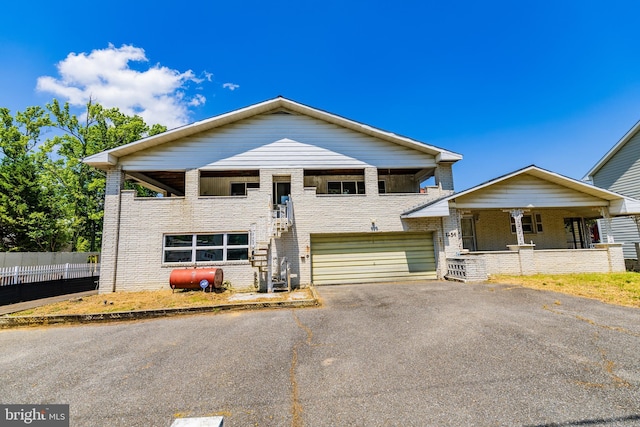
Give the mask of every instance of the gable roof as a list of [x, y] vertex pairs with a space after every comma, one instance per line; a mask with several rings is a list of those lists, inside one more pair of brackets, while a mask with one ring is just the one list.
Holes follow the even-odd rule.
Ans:
[[83, 162], [99, 168], [106, 168], [118, 164], [118, 158], [136, 153], [143, 150], [216, 128], [261, 114], [283, 110], [289, 111], [314, 118], [390, 142], [435, 156], [437, 162], [455, 162], [462, 159], [462, 155], [432, 145], [428, 145], [416, 140], [389, 132], [302, 104], [282, 97], [269, 100], [177, 128], [118, 147], [86, 157]]
[[589, 170], [583, 178], [583, 180], [588, 180], [592, 181], [594, 176], [622, 147], [640, 131], [640, 120], [607, 152], [590, 170]]
[[[455, 202], [457, 198], [471, 195], [485, 189], [496, 186], [512, 178], [524, 175], [528, 175], [568, 189], [573, 190], [594, 198], [600, 199], [608, 205], [611, 215], [626, 215], [640, 213], [640, 201], [619, 194], [605, 189], [540, 168], [535, 165], [531, 165], [521, 169], [478, 185], [471, 188], [451, 195], [425, 205], [414, 208], [404, 213], [401, 217], [406, 218], [433, 216], [443, 216], [435, 213], [441, 213], [445, 204]], [[526, 206], [509, 206], [505, 205], [504, 208], [528, 207]]]

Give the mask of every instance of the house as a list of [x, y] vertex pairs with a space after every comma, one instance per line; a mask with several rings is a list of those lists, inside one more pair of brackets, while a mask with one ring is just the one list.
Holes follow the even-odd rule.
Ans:
[[[583, 179], [597, 186], [634, 198], [640, 198], [640, 120], [589, 170]], [[623, 243], [624, 255], [628, 268], [638, 270], [640, 266], [637, 262], [640, 258], [640, 235], [639, 231], [640, 221], [640, 215], [632, 215], [613, 219], [611, 224], [614, 240]]]
[[[444, 210], [409, 218], [405, 213], [454, 193], [452, 166], [462, 155], [379, 129], [279, 97], [87, 157], [85, 162], [107, 172], [100, 292], [167, 288], [172, 270], [197, 267], [222, 268], [225, 277], [236, 289], [253, 286], [271, 290], [289, 280], [293, 286], [444, 278], [447, 273], [446, 258], [460, 252], [457, 217]], [[133, 180], [158, 192], [163, 197], [137, 197], [133, 191], [123, 190], [124, 180]]]
[[[267, 291], [294, 286], [436, 279], [481, 280], [494, 273], [531, 274], [537, 272], [624, 271], [621, 245], [591, 236], [593, 220], [640, 211], [639, 201], [532, 166], [455, 194], [452, 167], [462, 155], [373, 127], [284, 98], [279, 97], [86, 157], [85, 162], [105, 171], [107, 178], [101, 263], [100, 292], [167, 288], [172, 271], [197, 268], [219, 268], [235, 288], [256, 287]], [[133, 180], [157, 192], [162, 197], [137, 197], [133, 190], [122, 190], [125, 180]]]
[[[490, 274], [518, 274], [625, 271], [621, 245], [609, 239], [611, 218], [640, 211], [640, 201], [563, 176], [532, 165], [461, 192], [450, 195], [403, 214], [403, 218], [418, 218], [448, 211], [460, 221], [459, 231], [462, 248], [460, 256], [448, 257], [448, 278], [466, 280], [484, 280]], [[604, 231], [601, 237], [595, 224], [599, 218], [602, 222]]]

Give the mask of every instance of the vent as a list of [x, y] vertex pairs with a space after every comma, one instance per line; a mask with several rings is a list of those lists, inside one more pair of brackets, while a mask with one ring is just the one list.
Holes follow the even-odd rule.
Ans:
[[281, 109], [273, 112], [270, 114], [279, 115], [291, 115], [291, 112], [290, 112], [286, 110]]

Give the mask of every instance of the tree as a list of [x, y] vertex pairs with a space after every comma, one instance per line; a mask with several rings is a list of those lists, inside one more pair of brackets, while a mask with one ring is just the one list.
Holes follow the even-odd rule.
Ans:
[[[159, 125], [147, 126], [140, 116], [126, 116], [116, 108], [106, 109], [90, 100], [83, 115], [82, 121], [72, 114], [68, 104], [62, 106], [56, 99], [45, 107], [52, 115], [52, 125], [63, 133], [48, 140], [45, 146], [45, 151], [51, 154], [46, 165], [46, 170], [51, 179], [57, 181], [65, 190], [61, 196], [64, 203], [70, 207], [69, 220], [71, 224], [72, 234], [71, 240], [72, 250], [98, 250], [100, 242], [99, 236], [102, 229], [104, 194], [106, 183], [104, 173], [81, 162], [85, 157], [112, 148], [135, 141], [149, 135], [154, 135], [165, 131], [166, 127]], [[148, 190], [138, 189], [143, 192]]]
[[[61, 105], [56, 99], [45, 107], [30, 107], [12, 117], [8, 109], [0, 107], [0, 251], [56, 251], [65, 249], [75, 251], [93, 251], [99, 249], [102, 226], [105, 179], [104, 173], [81, 162], [87, 156], [165, 131], [165, 127], [158, 125], [148, 127], [139, 116], [126, 116], [116, 108], [107, 109], [90, 101], [80, 119], [70, 112], [69, 104]], [[153, 195], [151, 191], [134, 184], [127, 183], [127, 187], [136, 189], [141, 195]], [[39, 140], [43, 131], [54, 128], [54, 135], [43, 142]]]
[[7, 108], [0, 108], [0, 148], [2, 155], [0, 162], [0, 251], [54, 251], [62, 249], [68, 239], [68, 230], [62, 205], [56, 202], [57, 189], [44, 179], [42, 173], [45, 156], [37, 149], [42, 129], [50, 125], [49, 117], [41, 107], [29, 107], [23, 112], [18, 112], [14, 120]]

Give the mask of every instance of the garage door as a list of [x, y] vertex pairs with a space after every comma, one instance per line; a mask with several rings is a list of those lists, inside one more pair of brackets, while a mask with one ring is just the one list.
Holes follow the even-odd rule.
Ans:
[[431, 233], [371, 233], [367, 234], [311, 235], [312, 277], [313, 283], [318, 285], [327, 284], [360, 283], [386, 281], [436, 279], [436, 271], [435, 252]]

